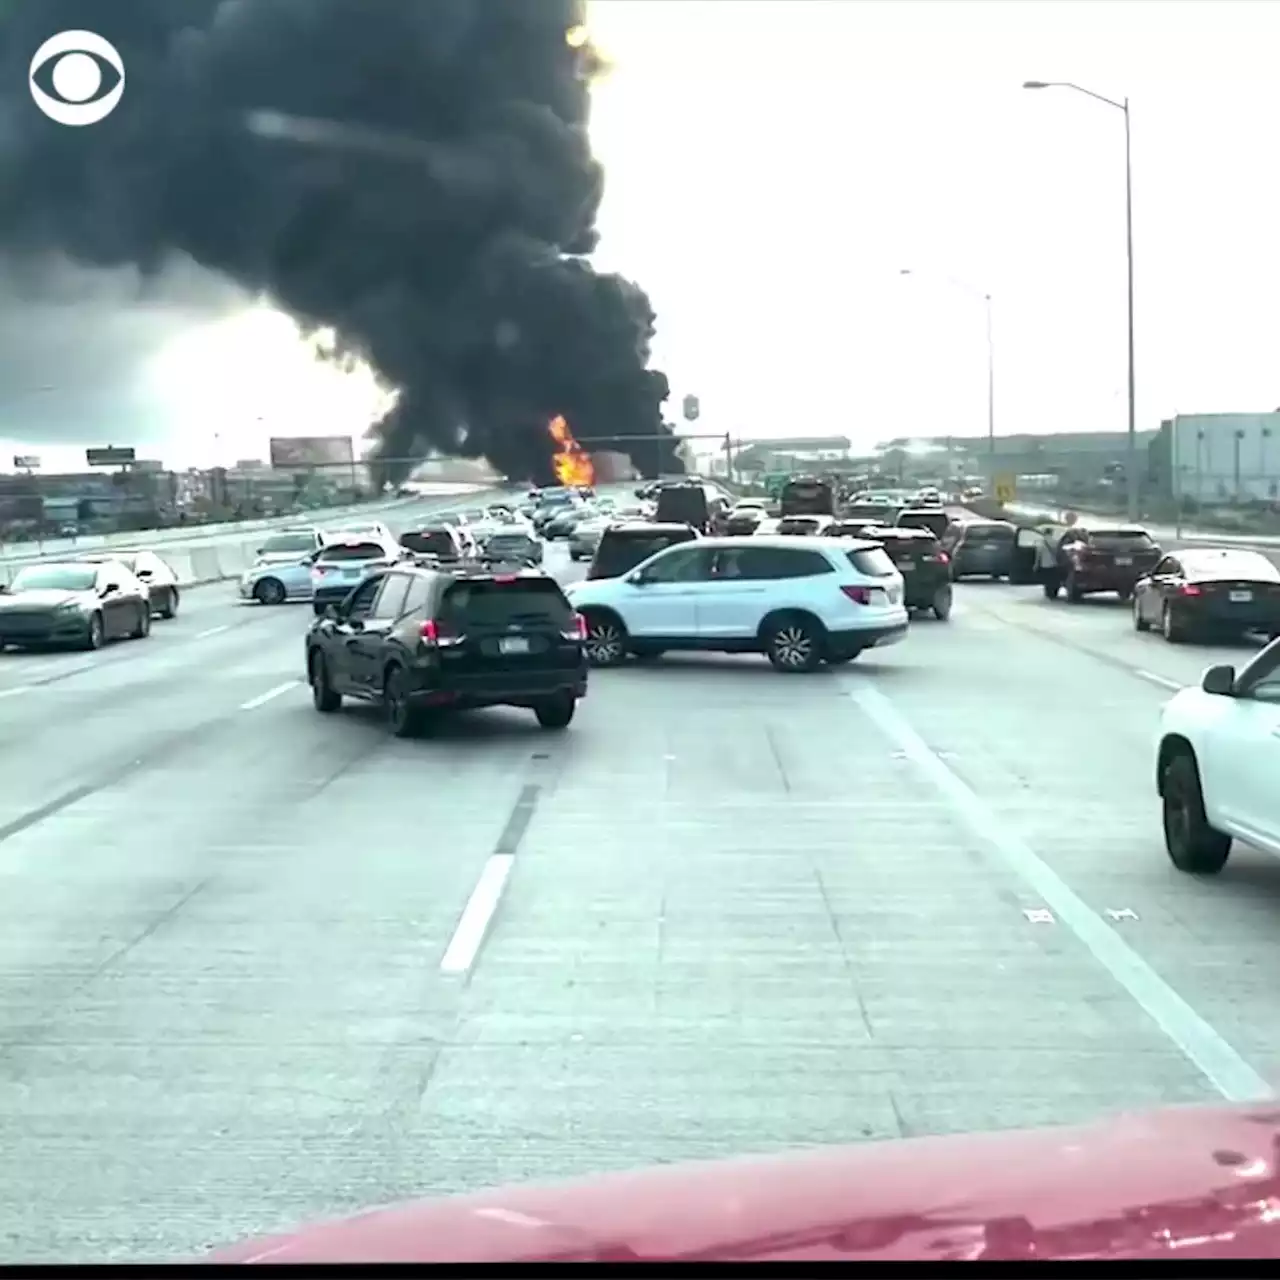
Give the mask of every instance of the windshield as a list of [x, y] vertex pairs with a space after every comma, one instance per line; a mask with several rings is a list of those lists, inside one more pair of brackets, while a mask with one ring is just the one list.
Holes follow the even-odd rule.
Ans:
[[11, 583], [10, 590], [15, 593], [38, 590], [59, 590], [76, 592], [91, 590], [96, 583], [97, 569], [91, 566], [53, 564], [27, 567], [20, 570]]
[[262, 555], [293, 554], [304, 555], [314, 550], [316, 546], [315, 538], [307, 534], [280, 534], [267, 538], [261, 545]]

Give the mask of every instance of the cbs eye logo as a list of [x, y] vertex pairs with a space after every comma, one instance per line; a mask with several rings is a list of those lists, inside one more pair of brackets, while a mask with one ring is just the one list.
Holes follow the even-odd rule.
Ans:
[[38, 109], [55, 122], [70, 126], [86, 126], [104, 120], [119, 104], [125, 88], [125, 68], [120, 54], [110, 42], [92, 31], [72, 30], [57, 33], [41, 45], [32, 59], [29, 70], [29, 90]]

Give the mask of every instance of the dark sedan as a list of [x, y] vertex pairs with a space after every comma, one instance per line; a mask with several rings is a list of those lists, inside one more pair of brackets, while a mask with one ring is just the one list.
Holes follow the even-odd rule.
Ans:
[[96, 563], [82, 561], [28, 565], [19, 571], [10, 585], [0, 590], [0, 647], [15, 646], [71, 645], [96, 650], [112, 639], [144, 638], [150, 634], [151, 604], [148, 587], [118, 560]]
[[156, 553], [149, 550], [124, 551], [114, 554], [96, 554], [84, 557], [86, 562], [103, 563], [114, 560], [122, 564], [136, 576], [148, 589], [152, 612], [167, 620], [176, 616], [180, 600], [180, 591], [177, 573]]
[[1236, 638], [1255, 631], [1274, 637], [1280, 634], [1280, 570], [1261, 552], [1231, 548], [1189, 548], [1164, 556], [1148, 575], [1138, 580], [1133, 593], [1133, 618], [1136, 631], [1146, 631], [1156, 625], [1168, 641], [1175, 643], [1202, 637]]

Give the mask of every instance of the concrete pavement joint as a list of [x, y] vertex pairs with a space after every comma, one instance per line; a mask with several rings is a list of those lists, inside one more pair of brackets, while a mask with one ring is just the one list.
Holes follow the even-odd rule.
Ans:
[[1011, 872], [1028, 885], [1057, 917], [1226, 1099], [1233, 1101], [1271, 1100], [1275, 1095], [1267, 1081], [1197, 1012], [1099, 916], [1023, 840], [1012, 834], [992, 810], [942, 761], [884, 693], [865, 685], [846, 685], [847, 695], [885, 736], [906, 751], [937, 792]]

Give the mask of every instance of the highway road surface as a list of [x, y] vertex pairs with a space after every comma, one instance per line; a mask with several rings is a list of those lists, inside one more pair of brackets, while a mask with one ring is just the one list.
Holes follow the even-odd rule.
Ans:
[[[837, 671], [783, 677], [758, 658], [693, 656], [593, 673], [590, 694], [567, 734], [542, 733], [529, 713], [502, 710], [462, 717], [428, 741], [393, 741], [368, 707], [317, 716], [301, 676], [308, 608], [241, 606], [230, 583], [190, 590], [177, 620], [99, 654], [0, 655], [0, 1262], [180, 1258], [243, 1236], [402, 1197], [659, 1162], [815, 1144], [1065, 1122], [1156, 1104], [1266, 1095], [1280, 1065], [1275, 968], [1280, 866], [1243, 848], [1215, 882], [1176, 875], [1163, 853], [1153, 784], [1152, 729], [1169, 689], [1249, 650], [1170, 645], [1135, 633], [1121, 604], [1051, 605], [1033, 588], [964, 583], [950, 624], [920, 620], [905, 643]], [[549, 562], [565, 578], [577, 572], [557, 546]]]

